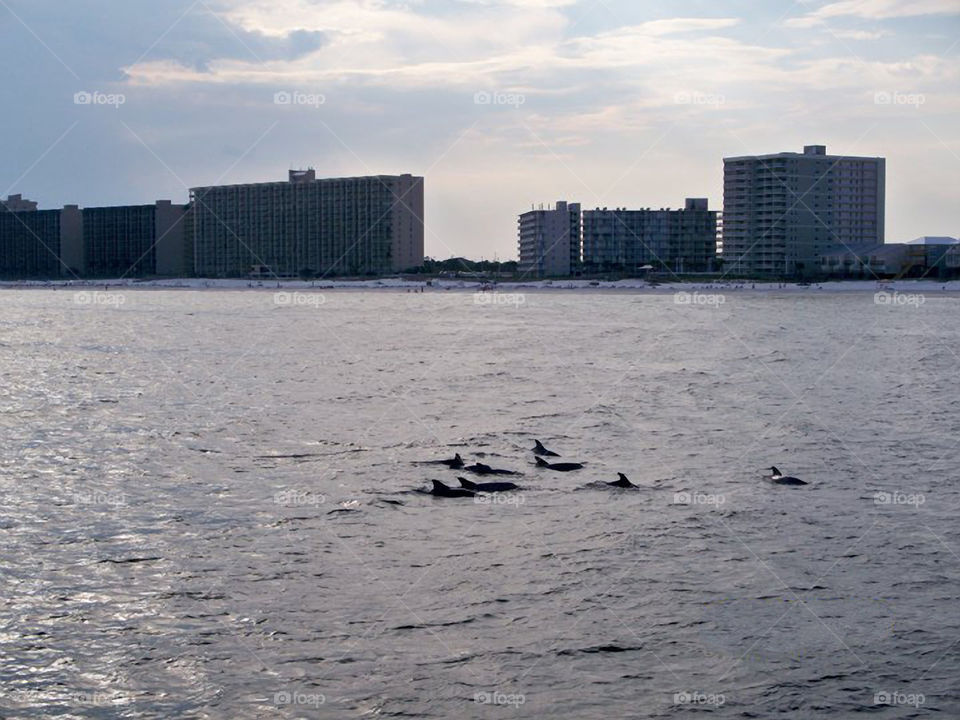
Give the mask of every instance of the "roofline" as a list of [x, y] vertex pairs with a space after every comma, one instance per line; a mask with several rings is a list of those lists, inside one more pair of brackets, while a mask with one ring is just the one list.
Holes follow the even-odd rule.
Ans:
[[758, 155], [732, 156], [723, 158], [724, 162], [744, 160], [762, 160], [786, 158], [805, 158], [828, 159], [834, 160], [843, 159], [870, 160], [885, 161], [885, 157], [873, 156], [839, 155], [832, 155], [828, 154], [820, 155], [812, 155], [800, 152], [790, 152], [786, 152]]
[[318, 178], [313, 180], [292, 182], [288, 180], [281, 180], [253, 183], [239, 183], [222, 185], [197, 186], [189, 188], [190, 193], [196, 190], [204, 190], [216, 188], [260, 187], [280, 185], [281, 186], [298, 186], [349, 180], [390, 179], [398, 179], [406, 177], [416, 180], [423, 180], [424, 176], [413, 175], [408, 173], [389, 175], [391, 174], [370, 175], [352, 176], [329, 178]]

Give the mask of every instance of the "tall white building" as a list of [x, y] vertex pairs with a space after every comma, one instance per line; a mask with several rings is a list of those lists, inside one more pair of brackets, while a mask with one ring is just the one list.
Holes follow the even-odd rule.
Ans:
[[581, 207], [579, 203], [570, 203], [559, 201], [554, 209], [537, 209], [521, 214], [518, 221], [519, 247], [519, 264], [518, 269], [521, 274], [536, 277], [566, 277], [574, 273], [581, 264]]
[[735, 274], [801, 277], [818, 273], [820, 253], [835, 245], [883, 244], [884, 239], [885, 195], [885, 162], [884, 158], [828, 155], [824, 145], [805, 146], [803, 153], [785, 152], [775, 154], [724, 158], [723, 258], [725, 272]]

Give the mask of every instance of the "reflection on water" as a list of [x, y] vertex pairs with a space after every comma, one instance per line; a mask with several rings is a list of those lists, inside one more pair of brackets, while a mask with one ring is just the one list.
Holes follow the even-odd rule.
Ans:
[[[0, 465], [2, 717], [503, 717], [680, 717], [699, 709], [720, 717], [839, 717], [863, 710], [893, 717], [960, 714], [956, 641], [960, 620], [957, 454], [953, 383], [960, 324], [953, 297], [928, 298], [922, 306], [878, 306], [870, 294], [780, 298], [737, 294], [711, 306], [677, 303], [668, 295], [530, 292], [521, 303], [477, 303], [471, 294], [326, 291], [322, 302], [279, 303], [270, 292], [123, 291], [124, 302], [79, 304], [69, 291], [2, 292], [0, 350], [3, 453]], [[468, 460], [522, 471], [520, 495], [482, 501], [438, 499], [416, 492], [435, 478], [456, 486], [458, 471], [412, 463], [456, 453]], [[585, 469], [567, 474], [537, 469], [530, 451], [535, 437]], [[771, 464], [811, 482], [803, 488], [774, 487], [759, 480]], [[637, 493], [604, 487], [620, 470], [642, 488]]]

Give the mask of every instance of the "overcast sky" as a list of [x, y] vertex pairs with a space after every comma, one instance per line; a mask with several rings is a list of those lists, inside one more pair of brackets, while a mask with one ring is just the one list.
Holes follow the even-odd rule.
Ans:
[[887, 157], [887, 242], [960, 231], [960, 0], [478, 0], [0, 0], [0, 54], [4, 66], [0, 127], [4, 140], [0, 193], [21, 193], [45, 207], [139, 203], [164, 198], [186, 203], [188, 186], [285, 179], [288, 167], [316, 167], [319, 176], [410, 173], [426, 175], [426, 251], [429, 256], [516, 257], [516, 215], [533, 205], [563, 199], [594, 206], [677, 207], [686, 197], [706, 196], [717, 210], [722, 204], [722, 157], [801, 149], [804, 144], [827, 144], [829, 152]]

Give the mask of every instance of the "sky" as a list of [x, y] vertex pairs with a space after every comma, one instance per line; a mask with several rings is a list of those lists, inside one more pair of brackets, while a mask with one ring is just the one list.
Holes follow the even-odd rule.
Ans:
[[830, 153], [887, 157], [887, 242], [901, 242], [923, 235], [960, 236], [960, 0], [252, 0], [0, 0], [0, 53], [6, 73], [0, 88], [0, 124], [5, 150], [0, 168], [0, 194], [20, 193], [46, 207], [149, 203], [161, 198], [186, 203], [190, 186], [283, 180], [290, 168], [314, 167], [319, 177], [411, 173], [425, 176], [425, 252], [434, 258], [515, 259], [517, 214], [561, 199], [592, 207], [682, 207], [685, 197], [708, 197], [712, 208], [722, 209], [722, 157], [799, 150], [810, 144], [826, 144]]

